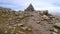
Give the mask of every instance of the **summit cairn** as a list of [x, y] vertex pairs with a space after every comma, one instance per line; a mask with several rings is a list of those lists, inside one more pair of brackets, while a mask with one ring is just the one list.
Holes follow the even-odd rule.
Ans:
[[26, 11], [34, 11], [34, 9], [31, 3], [25, 10]]

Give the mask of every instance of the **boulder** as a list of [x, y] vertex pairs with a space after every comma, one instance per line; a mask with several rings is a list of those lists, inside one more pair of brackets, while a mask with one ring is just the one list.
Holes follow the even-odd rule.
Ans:
[[24, 30], [28, 29], [28, 27], [20, 27]]
[[54, 25], [55, 27], [59, 27], [60, 29], [60, 23], [55, 23]]
[[23, 27], [25, 25], [22, 23], [16, 25]]
[[6, 31], [3, 33], [7, 33], [7, 29]]
[[46, 10], [44, 11], [43, 12], [44, 15], [48, 15], [48, 10]]
[[42, 19], [46, 20], [50, 19], [48, 16], [44, 15], [43, 14]]

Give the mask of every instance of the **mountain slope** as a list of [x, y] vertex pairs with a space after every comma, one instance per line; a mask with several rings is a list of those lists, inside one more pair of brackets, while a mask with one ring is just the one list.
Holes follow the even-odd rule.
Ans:
[[31, 11], [29, 11], [30, 9], [27, 11], [16, 11], [9, 9], [4, 8], [0, 8], [0, 34], [51, 34], [54, 27], [53, 27], [55, 23], [56, 23], [60, 22], [60, 18], [58, 17], [56, 17], [51, 14], [49, 14], [47, 10], [39, 11], [33, 10], [33, 12], [31, 8]]

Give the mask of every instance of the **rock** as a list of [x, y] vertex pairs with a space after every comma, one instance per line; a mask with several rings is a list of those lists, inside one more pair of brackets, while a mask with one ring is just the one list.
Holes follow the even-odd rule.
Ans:
[[28, 27], [20, 27], [24, 30], [28, 29]]
[[9, 26], [9, 29], [14, 28], [11, 26]]
[[56, 18], [53, 16], [48, 16], [51, 18]]
[[60, 23], [55, 23], [54, 25], [55, 27], [59, 27], [60, 29]]
[[24, 16], [19, 16], [19, 18], [22, 18]]
[[30, 31], [33, 29], [29, 28], [27, 29]]
[[44, 15], [43, 14], [42, 19], [46, 19], [46, 20], [50, 19], [48, 16]]
[[17, 31], [21, 34], [25, 34], [25, 33], [21, 31]]
[[48, 10], [46, 10], [44, 11], [43, 12], [44, 15], [48, 15]]
[[3, 32], [6, 33], [7, 33], [7, 31]]
[[54, 28], [54, 32], [58, 32], [58, 29]]
[[40, 24], [40, 21], [35, 22], [38, 24]]
[[15, 15], [18, 16], [20, 15], [18, 13], [20, 12], [15, 12]]
[[17, 21], [20, 21], [20, 19], [17, 19]]
[[16, 34], [18, 34], [17, 32]]
[[16, 28], [17, 27], [13, 27], [14, 31]]
[[44, 21], [43, 17], [41, 20], [42, 21]]
[[13, 30], [12, 29], [11, 34], [13, 34], [15, 30]]
[[22, 23], [18, 24], [17, 25], [22, 27], [24, 24]]
[[8, 19], [9, 21], [13, 19], [11, 18]]
[[58, 34], [56, 32], [52, 32], [51, 34]]
[[16, 24], [12, 25], [15, 27], [18, 25]]

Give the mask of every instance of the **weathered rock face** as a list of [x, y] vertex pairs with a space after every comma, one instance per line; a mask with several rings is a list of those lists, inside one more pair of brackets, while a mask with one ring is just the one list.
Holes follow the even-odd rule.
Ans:
[[[4, 8], [0, 9], [0, 34], [54, 34], [59, 31], [54, 26], [54, 24], [60, 22], [60, 18], [58, 18], [48, 13], [48, 11], [45, 11], [45, 12], [43, 11], [41, 12], [41, 11], [35, 11], [34, 8], [32, 7], [31, 3], [30, 6], [25, 11], [13, 11], [13, 10], [8, 10], [8, 12], [7, 11], [5, 11], [6, 9], [4, 9], [4, 11], [2, 10]], [[58, 27], [60, 27], [60, 25], [59, 26], [57, 25]], [[55, 32], [55, 31], [57, 31]], [[3, 11], [3, 12], [2, 11]], [[4, 12], [5, 12], [5, 13]], [[60, 33], [59, 34], [60, 34]]]

